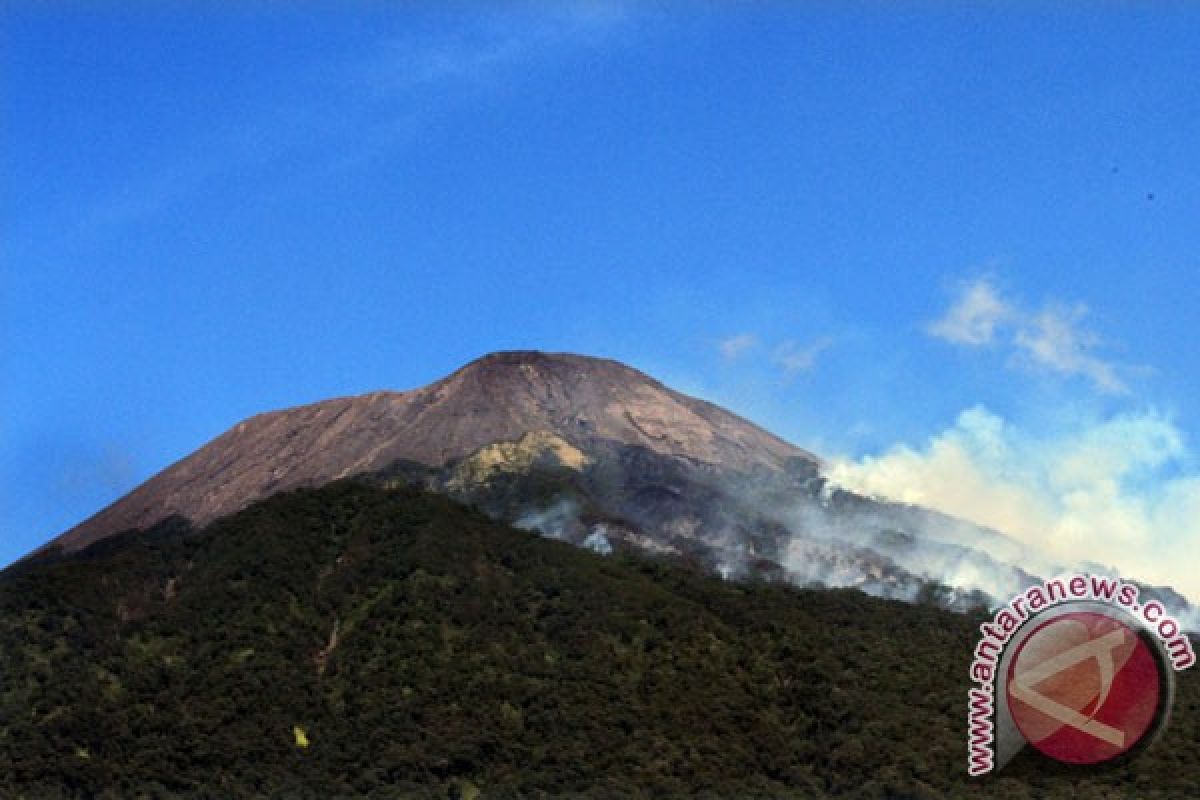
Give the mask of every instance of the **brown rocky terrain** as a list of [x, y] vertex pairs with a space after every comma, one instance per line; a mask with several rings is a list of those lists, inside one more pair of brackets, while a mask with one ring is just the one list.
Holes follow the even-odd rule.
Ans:
[[615, 361], [574, 355], [522, 351], [490, 354], [423, 388], [401, 392], [381, 391], [257, 415], [245, 420], [47, 545], [70, 552], [127, 529], [145, 528], [171, 515], [181, 515], [199, 526], [281, 490], [324, 484], [342, 477], [379, 470], [401, 460], [437, 468], [476, 454], [475, 464], [504, 456], [484, 449], [499, 442], [519, 442], [530, 435], [557, 452], [565, 465], [583, 466], [598, 441], [630, 446], [664, 457], [736, 471], [780, 470], [790, 458], [816, 462], [815, 457], [737, 416], [714, 405], [671, 390], [645, 374]]

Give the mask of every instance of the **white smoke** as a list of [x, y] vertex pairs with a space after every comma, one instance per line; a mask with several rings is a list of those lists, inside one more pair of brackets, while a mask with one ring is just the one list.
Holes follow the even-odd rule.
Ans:
[[743, 536], [737, 531], [727, 527], [719, 531], [714, 535], [706, 536], [706, 540], [713, 546], [713, 554], [716, 560], [716, 570], [723, 580], [735, 580], [745, 576], [747, 572], [747, 564], [751, 553]]
[[[775, 513], [792, 534], [780, 559], [792, 581], [800, 585], [816, 584], [833, 588], [857, 588], [871, 595], [912, 601], [916, 599], [922, 581], [957, 587], [965, 592], [975, 589], [990, 594], [1014, 583], [1015, 575], [1013, 569], [995, 564], [982, 554], [962, 547], [951, 547], [923, 538], [928, 529], [923, 526], [917, 536], [896, 529], [897, 521], [883, 514], [837, 511], [801, 503]], [[986, 576], [962, 573], [961, 561], [979, 560], [979, 572], [991, 570]]]
[[956, 423], [920, 447], [898, 444], [880, 455], [830, 462], [827, 475], [836, 483], [858, 493], [929, 507], [1009, 534], [1027, 547], [1024, 559], [1044, 562], [1025, 567], [1040, 572], [1050, 563], [1072, 566], [1086, 562], [1114, 565], [1122, 574], [1158, 584], [1168, 584], [1192, 597], [1200, 597], [1200, 562], [1190, 556], [1200, 545], [1200, 475], [1182, 472], [1188, 456], [1182, 433], [1166, 418], [1153, 412], [1119, 415], [1052, 436], [1034, 436], [979, 406], [960, 413]]
[[525, 511], [512, 524], [519, 529], [537, 532], [544, 536], [557, 539], [567, 539], [572, 528], [577, 522], [578, 508], [575, 502], [567, 498], [561, 498], [544, 509], [533, 509]]
[[606, 535], [607, 531], [604, 525], [599, 524], [594, 527], [592, 531], [583, 541], [582, 546], [602, 555], [610, 555], [613, 551], [613, 547]]

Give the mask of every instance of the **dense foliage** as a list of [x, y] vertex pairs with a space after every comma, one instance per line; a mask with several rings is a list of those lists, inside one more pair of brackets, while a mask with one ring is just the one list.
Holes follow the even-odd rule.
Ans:
[[931, 608], [878, 600], [856, 593], [728, 583], [679, 566], [622, 552], [608, 558], [502, 526], [443, 497], [408, 489], [386, 490], [348, 482], [276, 496], [195, 534], [179, 521], [109, 540], [71, 558], [22, 563], [0, 575], [0, 795], [7, 797], [708, 797], [1191, 797], [1200, 796], [1200, 680], [1182, 674], [1171, 728], [1150, 752], [1126, 767], [1098, 772], [1066, 770], [1027, 752], [999, 775], [979, 781], [965, 778], [965, 672], [979, 619]]

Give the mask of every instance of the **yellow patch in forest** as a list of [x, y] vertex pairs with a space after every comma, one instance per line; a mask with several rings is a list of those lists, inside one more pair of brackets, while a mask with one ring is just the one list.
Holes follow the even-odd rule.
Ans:
[[298, 725], [293, 726], [293, 733], [295, 738], [295, 742], [298, 747], [305, 748], [309, 747], [310, 743], [306, 733], [305, 729]]
[[463, 778], [459, 778], [454, 781], [458, 784], [459, 795], [462, 800], [478, 800], [482, 793], [478, 786], [468, 779]]

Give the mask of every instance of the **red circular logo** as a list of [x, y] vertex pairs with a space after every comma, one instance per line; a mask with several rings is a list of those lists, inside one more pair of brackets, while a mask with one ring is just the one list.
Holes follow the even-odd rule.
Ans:
[[1006, 691], [1012, 718], [1026, 740], [1041, 752], [1060, 761], [1077, 764], [1095, 764], [1128, 753], [1151, 732], [1158, 715], [1163, 690], [1157, 657], [1135, 629], [1116, 618], [1101, 613], [1080, 611], [1063, 614], [1040, 625], [1020, 645], [1009, 666]]

